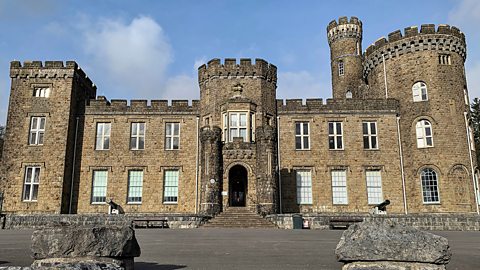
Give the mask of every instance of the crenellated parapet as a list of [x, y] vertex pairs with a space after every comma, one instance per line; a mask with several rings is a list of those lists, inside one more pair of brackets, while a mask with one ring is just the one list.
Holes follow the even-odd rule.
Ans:
[[190, 105], [188, 100], [172, 100], [170, 105], [168, 104], [168, 100], [151, 100], [149, 105], [147, 100], [130, 100], [130, 101], [118, 99], [113, 99], [109, 101], [103, 96], [98, 96], [97, 99], [91, 100], [90, 101], [86, 108], [86, 114], [106, 113], [107, 114], [126, 114], [130, 113], [135, 114], [135, 113], [150, 114], [198, 114], [199, 110], [199, 100], [192, 100]]
[[394, 31], [388, 35], [388, 39], [384, 37], [380, 38], [373, 44], [368, 47], [365, 53], [364, 76], [366, 77], [374, 67], [383, 62], [383, 57], [387, 60], [409, 53], [413, 53], [421, 51], [433, 50], [457, 53], [466, 61], [466, 48], [465, 35], [459, 29], [454, 26], [444, 25], [439, 25], [437, 29], [434, 24], [423, 24], [419, 31], [417, 26], [408, 27], [404, 29], [404, 34], [399, 30]]
[[355, 38], [362, 39], [362, 22], [356, 17], [352, 16], [349, 21], [348, 17], [340, 17], [337, 24], [336, 20], [331, 21], [327, 27], [327, 34], [329, 45], [336, 40], [342, 38]]
[[212, 79], [221, 79], [244, 78], [248, 77], [255, 78], [260, 78], [271, 82], [276, 83], [277, 79], [277, 67], [274, 65], [269, 63], [262, 59], [255, 59], [255, 63], [253, 64], [251, 59], [241, 59], [239, 64], [236, 59], [226, 58], [222, 64], [221, 59], [213, 59], [198, 68], [198, 80], [200, 84]]
[[278, 114], [299, 113], [341, 113], [364, 112], [368, 113], [374, 111], [378, 111], [396, 113], [399, 108], [399, 101], [395, 99], [327, 99], [325, 104], [322, 99], [306, 99], [305, 102], [301, 99], [285, 99], [287, 100], [277, 99], [277, 108]]
[[62, 61], [27, 61], [23, 62], [23, 64], [19, 61], [12, 61], [10, 64], [10, 78], [47, 78], [51, 79], [56, 78], [72, 78], [77, 75], [85, 84], [92, 88], [96, 89], [96, 86], [75, 61], [66, 61], [65, 63]]

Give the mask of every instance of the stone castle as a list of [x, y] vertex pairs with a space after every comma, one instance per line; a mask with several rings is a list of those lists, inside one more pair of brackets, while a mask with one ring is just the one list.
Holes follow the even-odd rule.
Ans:
[[277, 67], [262, 60], [213, 59], [198, 69], [200, 100], [189, 101], [141, 100], [110, 100], [96, 94], [96, 87], [75, 62], [10, 62], [11, 90], [4, 149], [1, 164], [0, 191], [4, 193], [3, 212], [16, 214], [107, 213], [111, 199], [128, 214], [169, 213], [214, 215], [232, 207], [245, 207], [260, 214], [308, 212], [313, 213], [367, 213], [373, 206], [389, 199], [389, 213], [478, 213], [477, 167], [469, 119], [469, 102], [465, 74], [466, 46], [464, 34], [454, 27], [429, 24], [393, 32], [362, 51], [362, 22], [356, 18], [341, 17], [327, 26], [327, 36], [330, 47], [333, 99], [276, 100]]

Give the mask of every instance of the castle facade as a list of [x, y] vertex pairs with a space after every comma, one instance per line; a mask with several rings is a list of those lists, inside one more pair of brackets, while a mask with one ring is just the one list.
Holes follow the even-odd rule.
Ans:
[[110, 100], [96, 94], [96, 87], [75, 62], [10, 62], [11, 90], [4, 149], [1, 164], [0, 191], [4, 193], [3, 213], [107, 213], [110, 200], [119, 205], [125, 213], [161, 213], [216, 214], [230, 207], [245, 207], [262, 214], [305, 212], [350, 212], [363, 213], [387, 199], [391, 202], [388, 209], [392, 213], [461, 213], [478, 212], [477, 164], [469, 118], [469, 101], [464, 66], [466, 55], [465, 36], [456, 27], [427, 25], [406, 28], [404, 32], [396, 31], [378, 40], [362, 53], [362, 22], [356, 18], [341, 17], [327, 26], [327, 36], [330, 47], [333, 99], [276, 100], [277, 67], [262, 60], [213, 59], [198, 69], [200, 100], [189, 101], [141, 100]]

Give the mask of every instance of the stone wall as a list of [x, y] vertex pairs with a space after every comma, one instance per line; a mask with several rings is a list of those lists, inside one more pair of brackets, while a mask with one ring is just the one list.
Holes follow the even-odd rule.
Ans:
[[[440, 230], [453, 231], [476, 231], [480, 230], [480, 216], [476, 214], [411, 214], [407, 215], [395, 214], [389, 214], [385, 216], [372, 216], [367, 214], [357, 213], [344, 213], [338, 214], [328, 213], [308, 213], [301, 216], [308, 221], [311, 229], [329, 229], [329, 221], [331, 217], [363, 218], [364, 220], [379, 219], [390, 219], [396, 222], [417, 228], [423, 230], [442, 231]], [[268, 216], [266, 217], [280, 228], [285, 229], [293, 229], [293, 223], [292, 214], [278, 214]]]

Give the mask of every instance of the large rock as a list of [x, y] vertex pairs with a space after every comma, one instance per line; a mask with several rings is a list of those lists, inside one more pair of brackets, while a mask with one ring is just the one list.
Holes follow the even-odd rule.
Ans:
[[100, 257], [131, 258], [140, 256], [140, 248], [136, 239], [134, 230], [130, 227], [104, 226], [94, 226], [92, 227], [80, 227], [76, 228], [72, 227], [47, 228], [34, 231], [32, 238], [32, 244], [31, 248], [34, 259], [57, 258], [90, 257], [88, 256]]
[[402, 262], [395, 262], [387, 261], [389, 262], [382, 261], [384, 262], [356, 262], [345, 264], [341, 270], [446, 270], [445, 265], [431, 264], [424, 263]]
[[387, 219], [374, 219], [364, 222], [355, 224], [349, 227], [343, 234], [336, 248], [335, 253], [339, 261], [343, 262], [364, 261], [386, 261], [415, 262], [437, 264], [447, 264], [451, 258], [451, 254], [447, 239], [430, 233], [421, 231], [412, 227], [406, 226]]

